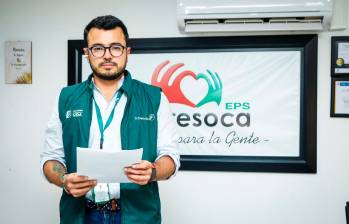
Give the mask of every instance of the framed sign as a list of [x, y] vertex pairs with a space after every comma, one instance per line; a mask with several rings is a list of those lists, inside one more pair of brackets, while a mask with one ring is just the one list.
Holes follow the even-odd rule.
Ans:
[[331, 76], [338, 76], [336, 77], [343, 76], [349, 76], [349, 36], [333, 36], [331, 39]]
[[[178, 128], [178, 139], [182, 170], [239, 171], [316, 173], [316, 148], [317, 40], [317, 35], [295, 35], [293, 36], [226, 37], [198, 37], [130, 39], [131, 54], [129, 55], [127, 68], [134, 78], [162, 88], [170, 103], [174, 118]], [[91, 72], [88, 62], [82, 57], [83, 40], [68, 40], [68, 84], [72, 85], [86, 79]]]
[[331, 112], [330, 116], [333, 117], [349, 117], [349, 77], [347, 78], [342, 77], [340, 78], [332, 78], [331, 83]]
[[32, 84], [32, 41], [5, 41], [5, 80], [7, 84]]

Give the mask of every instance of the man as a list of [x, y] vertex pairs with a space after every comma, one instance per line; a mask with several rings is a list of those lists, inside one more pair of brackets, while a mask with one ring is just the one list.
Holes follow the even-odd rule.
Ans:
[[[93, 73], [85, 82], [72, 86], [63, 88], [45, 133], [45, 151], [41, 156], [43, 172], [48, 181], [64, 189], [62, 195], [60, 203], [60, 222], [72, 224], [93, 223], [154, 224], [161, 223], [160, 202], [157, 181], [167, 179], [176, 173], [179, 167], [179, 156], [176, 150], [176, 139], [174, 123], [172, 119], [168, 101], [159, 88], [148, 85], [132, 79], [131, 75], [126, 69], [127, 59], [131, 49], [128, 46], [128, 34], [126, 26], [117, 18], [113, 16], [102, 16], [94, 19], [87, 25], [84, 31], [84, 39], [86, 46], [84, 53], [90, 64]], [[76, 172], [76, 147], [98, 148], [113, 151], [143, 148], [142, 161], [125, 168], [125, 174], [132, 183], [99, 183], [84, 176], [79, 176]]]

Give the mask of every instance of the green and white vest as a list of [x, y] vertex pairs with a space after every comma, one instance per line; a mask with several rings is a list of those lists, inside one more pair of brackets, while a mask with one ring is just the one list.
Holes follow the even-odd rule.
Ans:
[[[121, 88], [126, 96], [127, 101], [121, 124], [120, 130], [122, 150], [130, 150], [139, 148], [143, 148], [143, 152], [142, 159], [154, 162], [157, 156], [157, 112], [160, 104], [161, 90], [158, 88], [132, 79], [130, 73], [126, 71], [123, 84]], [[79, 84], [63, 88], [59, 98], [59, 115], [62, 125], [64, 150], [67, 169], [68, 173], [76, 172], [76, 147], [88, 147], [90, 126], [92, 118], [92, 103], [93, 89], [91, 84], [92, 74], [87, 80]], [[142, 186], [131, 183], [120, 183], [121, 210], [122, 224], [161, 224], [160, 202], [157, 182], [153, 182]], [[60, 223], [65, 224], [84, 224], [85, 210], [84, 197], [78, 198], [69, 195], [63, 190], [60, 202]], [[137, 117], [149, 117], [153, 119], [137, 119]]]

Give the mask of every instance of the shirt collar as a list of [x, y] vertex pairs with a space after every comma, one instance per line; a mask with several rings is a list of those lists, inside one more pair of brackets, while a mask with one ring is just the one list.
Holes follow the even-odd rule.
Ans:
[[[99, 92], [100, 94], [101, 92], [101, 90], [96, 86], [94, 81], [94, 77], [92, 75], [91, 82], [90, 86], [92, 90], [95, 90]], [[120, 91], [120, 89], [123, 84], [124, 80], [124, 76], [122, 76], [119, 81], [118, 84], [116, 91], [116, 93], [119, 89]]]
[[[120, 83], [119, 81], [118, 91], [119, 89], [124, 91], [124, 94], [125, 92], [127, 96], [130, 96], [132, 92], [132, 78], [130, 73], [129, 73], [126, 69], [122, 78], [121, 77], [122, 81]], [[91, 94], [93, 91], [95, 86], [94, 83], [93, 78], [93, 74], [89, 74], [91, 75], [89, 76], [87, 82], [90, 89], [91, 91], [92, 89]]]

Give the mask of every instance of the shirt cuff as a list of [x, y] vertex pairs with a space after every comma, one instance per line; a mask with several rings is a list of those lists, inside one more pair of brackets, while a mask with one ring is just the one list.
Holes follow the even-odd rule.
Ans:
[[176, 175], [178, 171], [180, 166], [180, 162], [179, 155], [174, 153], [165, 153], [160, 155], [156, 158], [155, 162], [156, 161], [159, 160], [161, 157], [168, 156], [174, 161], [175, 165], [175, 169], [174, 173], [167, 178], [168, 179], [169, 179], [176, 176]]

